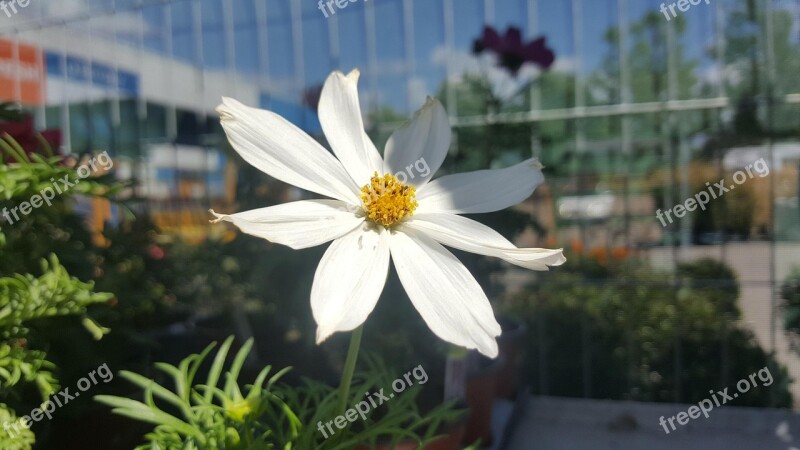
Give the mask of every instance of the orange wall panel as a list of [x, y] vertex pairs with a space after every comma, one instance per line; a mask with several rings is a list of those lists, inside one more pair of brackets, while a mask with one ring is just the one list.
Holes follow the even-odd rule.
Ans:
[[19, 102], [25, 105], [39, 105], [43, 103], [43, 86], [45, 79], [45, 73], [42, 52], [37, 47], [5, 39], [0, 39], [0, 101], [10, 101]]

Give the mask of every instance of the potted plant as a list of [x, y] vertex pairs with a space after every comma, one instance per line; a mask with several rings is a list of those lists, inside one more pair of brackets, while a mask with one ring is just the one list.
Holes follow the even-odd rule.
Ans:
[[492, 414], [498, 376], [501, 368], [504, 363], [502, 356], [493, 360], [485, 357], [476, 352], [470, 352], [466, 388], [466, 400], [470, 411], [462, 444], [466, 445], [478, 441], [484, 446], [488, 446], [492, 440], [491, 426], [492, 422]]
[[502, 316], [497, 319], [503, 330], [502, 334], [498, 339], [498, 343], [500, 355], [503, 360], [502, 366], [499, 369], [496, 385], [496, 397], [509, 400], [513, 400], [516, 396], [519, 385], [519, 375], [524, 355], [524, 345], [527, 332], [527, 327], [524, 322], [507, 317]]

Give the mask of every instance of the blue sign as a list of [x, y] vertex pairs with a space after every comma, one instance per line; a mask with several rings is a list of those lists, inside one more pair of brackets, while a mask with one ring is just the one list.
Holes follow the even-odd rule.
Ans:
[[98, 63], [93, 62], [91, 65], [92, 81], [93, 85], [105, 87], [107, 88], [116, 87], [116, 82], [115, 71], [111, 67]]
[[118, 74], [118, 84], [117, 86], [121, 92], [135, 96], [139, 94], [139, 77], [135, 74], [127, 71], [119, 70], [117, 76]]
[[86, 60], [67, 55], [66, 60], [66, 78], [77, 81], [88, 82], [90, 78], [90, 66]]
[[51, 75], [64, 76], [65, 71], [64, 66], [64, 62], [63, 58], [59, 55], [55, 53], [49, 52], [45, 52], [45, 62], [46, 66], [47, 74]]
[[90, 62], [83, 58], [70, 55], [64, 55], [46, 50], [44, 55], [47, 74], [104, 88], [117, 89], [120, 93], [135, 96], [139, 95], [139, 75], [123, 70], [116, 70], [112, 67], [98, 62]]

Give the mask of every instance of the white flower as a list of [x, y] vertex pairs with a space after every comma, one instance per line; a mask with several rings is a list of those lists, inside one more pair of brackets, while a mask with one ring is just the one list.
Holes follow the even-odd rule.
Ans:
[[[319, 118], [333, 154], [288, 121], [271, 112], [248, 107], [228, 97], [218, 109], [224, 129], [234, 149], [250, 164], [276, 179], [330, 198], [300, 201], [229, 215], [214, 214], [220, 220], [230, 221], [246, 233], [299, 250], [332, 241], [317, 269], [311, 292], [311, 307], [318, 326], [316, 342], [320, 343], [336, 332], [353, 330], [363, 323], [373, 310], [385, 285], [391, 258], [408, 296], [431, 330], [442, 339], [496, 358], [498, 351], [496, 337], [502, 333], [485, 293], [464, 265], [442, 245], [498, 258], [525, 268], [542, 271], [566, 261], [561, 250], [518, 248], [491, 228], [457, 214], [490, 212], [503, 209], [527, 199], [544, 179], [537, 160], [531, 159], [509, 168], [450, 175], [429, 181], [444, 160], [451, 142], [451, 131], [445, 110], [438, 100], [430, 98], [412, 120], [394, 133], [386, 144], [384, 160], [364, 130], [357, 91], [358, 70], [349, 73], [333, 72], [324, 85], [319, 104]], [[429, 167], [428, 174], [413, 173], [414, 164], [423, 160]], [[413, 177], [405, 174], [403, 183], [396, 174], [412, 171]]]

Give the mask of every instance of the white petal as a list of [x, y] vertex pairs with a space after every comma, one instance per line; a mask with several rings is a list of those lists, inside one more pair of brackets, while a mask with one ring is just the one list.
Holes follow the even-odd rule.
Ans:
[[221, 123], [232, 146], [248, 163], [269, 175], [277, 179], [304, 189], [354, 204], [360, 204], [357, 187], [337, 159], [316, 141], [292, 124], [274, 113], [246, 106], [231, 98], [223, 98], [223, 104], [216, 108], [221, 117]]
[[548, 266], [559, 266], [566, 261], [562, 249], [518, 248], [493, 229], [471, 219], [460, 216], [444, 213], [428, 213], [426, 214], [416, 214], [409, 220], [404, 222], [403, 226], [422, 232], [444, 245], [473, 253], [500, 258], [510, 263], [533, 270], [548, 270]]
[[370, 227], [364, 226], [355, 230], [332, 243], [321, 260], [315, 275], [311, 293], [311, 304], [314, 317], [318, 325], [317, 336], [317, 343], [320, 343], [336, 332], [353, 330], [364, 322], [375, 306], [386, 282], [390, 258], [389, 243], [389, 232], [382, 227]]
[[228, 215], [217, 214], [211, 211], [217, 218], [216, 223], [223, 220], [233, 223], [245, 233], [296, 249], [313, 247], [343, 236], [364, 222], [363, 217], [358, 217], [348, 204], [335, 200], [308, 200], [294, 202]]
[[500, 335], [501, 329], [494, 316], [491, 305], [477, 281], [457, 258], [440, 244], [423, 234], [407, 229], [394, 231], [390, 242], [392, 258], [400, 279], [412, 302], [432, 331], [441, 338], [449, 342], [472, 349], [477, 349], [482, 353], [492, 358], [498, 355], [498, 346], [495, 338]]
[[426, 103], [420, 110], [416, 112], [414, 118], [395, 131], [386, 144], [385, 153], [384, 172], [394, 174], [403, 172], [408, 184], [419, 186], [426, 184], [441, 166], [448, 152], [451, 142], [452, 133], [447, 114], [443, 106], [437, 99], [429, 97]]
[[536, 187], [545, 180], [541, 171], [542, 165], [535, 159], [530, 159], [511, 167], [494, 170], [486, 170], [450, 175], [438, 178], [417, 190], [418, 212], [445, 212], [457, 214], [479, 213], [497, 211], [519, 203], [530, 197]]
[[324, 84], [319, 103], [319, 119], [324, 132], [335, 154], [358, 186], [366, 185], [377, 170], [382, 176], [383, 163], [381, 157], [373, 143], [365, 132], [358, 96], [357, 85], [360, 74], [359, 70], [354, 70], [346, 76], [338, 71], [333, 72], [328, 78]]

